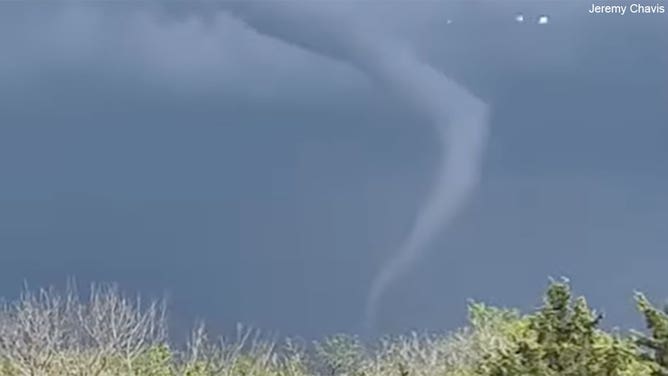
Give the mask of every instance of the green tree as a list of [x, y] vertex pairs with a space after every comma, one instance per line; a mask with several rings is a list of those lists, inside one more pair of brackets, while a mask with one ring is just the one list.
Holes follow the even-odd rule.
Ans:
[[515, 376], [519, 375], [536, 376], [646, 376], [652, 375], [652, 365], [639, 358], [636, 345], [630, 340], [598, 329], [598, 325], [602, 317], [589, 308], [585, 299], [581, 297], [573, 299], [568, 282], [551, 282], [545, 294], [543, 306], [536, 312], [519, 319], [525, 324], [516, 326], [516, 332], [510, 335], [512, 345], [487, 356], [478, 369], [480, 374], [491, 376]]
[[653, 375], [660, 376], [668, 375], [668, 306], [661, 310], [657, 309], [642, 293], [636, 291], [635, 296], [636, 305], [639, 311], [643, 314], [649, 334], [648, 336], [638, 332], [634, 332], [634, 340], [643, 350], [643, 358], [652, 361], [654, 366]]

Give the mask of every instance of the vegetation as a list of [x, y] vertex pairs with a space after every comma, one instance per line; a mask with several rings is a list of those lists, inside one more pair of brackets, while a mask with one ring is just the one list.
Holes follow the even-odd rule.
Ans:
[[93, 287], [89, 298], [82, 302], [73, 288], [62, 294], [52, 289], [23, 293], [15, 303], [4, 303], [0, 309], [0, 376], [325, 376], [428, 376], [668, 376], [668, 309], [658, 309], [641, 293], [635, 293], [636, 306], [648, 325], [645, 332], [632, 331], [626, 334], [601, 330], [599, 325], [603, 317], [590, 309], [584, 297], [573, 297], [567, 281], [551, 281], [545, 293], [542, 307], [525, 315], [515, 310], [497, 308], [474, 302], [469, 303], [469, 326], [448, 335], [411, 334], [406, 336], [387, 337], [368, 347], [355, 336], [337, 335], [310, 345], [291, 340], [279, 343], [265, 339], [256, 331], [240, 328], [234, 341], [210, 340], [203, 325], [197, 326], [182, 349], [171, 346], [166, 334], [165, 305], [158, 302], [144, 304], [138, 299], [128, 299], [114, 286]]

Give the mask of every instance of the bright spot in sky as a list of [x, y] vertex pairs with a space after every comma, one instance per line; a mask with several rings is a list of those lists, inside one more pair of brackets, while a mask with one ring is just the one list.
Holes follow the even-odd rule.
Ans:
[[520, 13], [515, 16], [515, 20], [520, 23], [522, 23], [524, 21], [524, 17], [523, 14]]
[[453, 21], [450, 19], [449, 19], [445, 22], [448, 24], [452, 24]]
[[547, 24], [549, 21], [549, 17], [545, 15], [538, 17], [538, 24]]

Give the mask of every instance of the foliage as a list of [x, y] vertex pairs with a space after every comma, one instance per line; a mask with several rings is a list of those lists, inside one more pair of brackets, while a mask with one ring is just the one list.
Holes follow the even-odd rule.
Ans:
[[633, 332], [635, 343], [644, 349], [642, 356], [645, 359], [652, 361], [654, 368], [653, 375], [660, 376], [668, 375], [668, 306], [662, 310], [656, 309], [642, 293], [636, 291], [635, 295], [636, 305], [638, 309], [644, 316], [647, 328], [650, 332], [648, 336], [637, 332]]
[[659, 310], [641, 293], [635, 293], [635, 302], [647, 325], [647, 333], [635, 332], [625, 336], [616, 331], [604, 331], [599, 326], [602, 316], [591, 310], [583, 297], [573, 298], [569, 283], [551, 281], [545, 293], [542, 306], [534, 312], [523, 314], [516, 310], [489, 306], [479, 302], [468, 302], [469, 325], [450, 334], [412, 334], [383, 338], [371, 346], [355, 336], [339, 334], [314, 343], [311, 348], [291, 339], [281, 344], [260, 336], [259, 332], [239, 327], [236, 338], [211, 341], [203, 325], [196, 327], [184, 348], [173, 348], [167, 339], [164, 311], [158, 303], [144, 305], [125, 298], [116, 287], [94, 288], [88, 301], [81, 301], [72, 290], [61, 296], [53, 289], [24, 293], [18, 301], [0, 307], [0, 376], [364, 376], [668, 376], [668, 309]]
[[323, 342], [315, 344], [316, 353], [318, 356], [327, 373], [333, 376], [343, 374], [352, 374], [361, 369], [365, 357], [363, 345], [357, 337], [343, 334], [339, 334], [326, 339]]
[[172, 353], [169, 347], [165, 344], [161, 344], [150, 348], [144, 352], [135, 360], [131, 363], [131, 369], [129, 373], [133, 372], [139, 375], [146, 376], [172, 376], [173, 372], [172, 367]]
[[602, 316], [589, 309], [586, 301], [582, 296], [573, 301], [568, 283], [553, 283], [549, 286], [544, 299], [544, 305], [538, 312], [521, 318], [515, 332], [511, 336], [513, 344], [510, 348], [492, 354], [480, 365], [479, 372], [484, 375], [495, 376], [523, 375], [540, 376], [578, 376], [583, 375], [594, 376], [651, 375], [651, 365], [639, 359], [637, 349], [632, 341], [597, 329]]

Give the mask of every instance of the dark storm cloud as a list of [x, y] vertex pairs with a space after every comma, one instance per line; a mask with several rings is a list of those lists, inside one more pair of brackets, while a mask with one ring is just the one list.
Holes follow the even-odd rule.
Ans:
[[[247, 96], [257, 95], [276, 99], [284, 97], [285, 92], [305, 98], [329, 91], [336, 93], [357, 88], [363, 78], [347, 67], [273, 38], [258, 34], [224, 11], [234, 11], [233, 2], [192, 5], [175, 4], [131, 3], [78, 4], [66, 2], [62, 4], [28, 4], [16, 3], [4, 5], [2, 29], [3, 53], [1, 74], [23, 79], [50, 71], [92, 69], [99, 74], [116, 74], [127, 77], [130, 84], [138, 77], [157, 85], [175, 85], [180, 90], [217, 90]], [[659, 17], [631, 17], [621, 20], [594, 18], [586, 12], [586, 7], [580, 3], [529, 2], [497, 3], [425, 2], [418, 5], [402, 2], [343, 2], [320, 3], [316, 7], [328, 6], [339, 14], [338, 19], [344, 21], [347, 17], [379, 23], [390, 33], [409, 40], [426, 56], [445, 71], [466, 78], [483, 75], [490, 81], [522, 72], [535, 74], [579, 69], [585, 61], [606, 62], [607, 73], [618, 71], [622, 64], [660, 64], [665, 62], [665, 53], [657, 48], [642, 54], [629, 53], [639, 45], [629, 43], [623, 53], [609, 43], [616, 39], [657, 39], [666, 26]], [[552, 17], [549, 25], [535, 25], [535, 19], [544, 13]], [[518, 11], [526, 14], [526, 24], [515, 23], [514, 16]], [[273, 19], [269, 16], [259, 22], [271, 27]], [[315, 32], [311, 42], [317, 44], [318, 38]]]
[[[284, 97], [284, 90], [293, 93], [301, 93], [301, 101], [314, 97], [305, 93], [326, 93], [331, 86], [343, 92], [359, 85], [355, 83], [355, 72], [322, 58], [259, 35], [225, 13], [218, 12], [208, 20], [198, 17], [165, 17], [162, 8], [119, 3], [87, 4], [81, 5], [66, 3], [61, 5], [17, 4], [4, 5], [1, 42], [3, 47], [0, 75], [19, 86], [44, 84], [46, 76], [89, 74], [103, 79], [111, 77], [124, 87], [131, 87], [139, 82], [154, 88], [179, 92], [183, 95], [202, 94], [247, 98], [251, 100], [278, 100]], [[314, 85], [323, 80], [329, 82], [320, 90], [314, 90]], [[2, 95], [10, 95], [11, 86], [3, 86]]]

